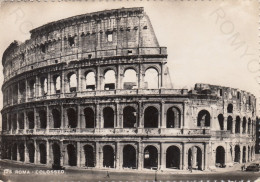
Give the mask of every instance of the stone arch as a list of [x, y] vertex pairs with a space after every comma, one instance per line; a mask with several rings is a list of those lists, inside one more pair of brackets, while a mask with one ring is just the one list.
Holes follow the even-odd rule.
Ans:
[[240, 152], [240, 147], [241, 146], [237, 145], [235, 147], [235, 155], [234, 162], [236, 162], [240, 163], [240, 154], [241, 150]]
[[54, 88], [56, 94], [60, 93], [61, 89], [61, 77], [59, 75], [55, 75], [53, 78]]
[[12, 147], [12, 160], [17, 160], [17, 150], [18, 146], [17, 148], [17, 143], [14, 143]]
[[153, 106], [149, 106], [145, 109], [144, 114], [144, 128], [158, 128], [159, 118], [159, 113], [157, 109], [158, 108], [156, 108]]
[[95, 126], [95, 115], [93, 109], [89, 107], [86, 107], [84, 110], [85, 124], [85, 128], [94, 128]]
[[116, 72], [112, 69], [108, 69], [104, 71], [104, 90], [114, 90], [116, 86]]
[[85, 160], [85, 166], [88, 167], [95, 167], [95, 157], [94, 150], [93, 146], [90, 145], [86, 145], [82, 148], [84, 148]]
[[77, 78], [76, 73], [72, 72], [70, 72], [69, 74], [68, 72], [67, 78], [68, 76], [68, 80], [69, 86], [68, 84], [69, 88], [69, 92], [76, 92], [77, 90]]
[[242, 133], [246, 133], [246, 126], [247, 124], [246, 117], [243, 117], [242, 131]]
[[114, 156], [115, 156], [113, 147], [109, 145], [105, 145], [103, 148], [103, 167], [115, 168], [114, 167]]
[[144, 88], [147, 89], [158, 89], [159, 87], [159, 74], [158, 70], [153, 67], [150, 67], [145, 70], [144, 84]]
[[33, 111], [29, 111], [27, 114], [28, 121], [29, 127], [29, 129], [34, 129], [35, 125], [34, 116], [34, 112]]
[[171, 145], [173, 146], [168, 147], [166, 153], [166, 168], [179, 169], [180, 169], [180, 160], [181, 156], [180, 154], [180, 150], [177, 146]]
[[233, 104], [229, 103], [231, 104], [228, 104], [227, 109], [227, 113], [233, 113]]
[[61, 126], [61, 114], [59, 110], [57, 109], [52, 109], [52, 113], [53, 125], [54, 128], [60, 128]]
[[18, 148], [19, 156], [19, 160], [23, 162], [25, 158], [25, 148], [24, 143], [20, 143]]
[[233, 132], [233, 120], [232, 116], [228, 116], [227, 121], [227, 130], [231, 132], [232, 134]]
[[188, 153], [188, 164], [189, 168], [200, 170], [202, 170], [202, 152], [201, 148], [197, 146], [192, 146], [194, 147], [189, 148]]
[[136, 89], [138, 85], [137, 83], [137, 79], [136, 70], [132, 68], [128, 68], [124, 70], [123, 83], [123, 89]]
[[123, 167], [128, 168], [135, 168], [137, 167], [136, 162], [136, 149], [131, 145], [125, 145], [123, 149]]
[[86, 72], [85, 76], [86, 86], [86, 90], [91, 91], [91, 90], [95, 90], [96, 88], [96, 79], [95, 72], [91, 70], [91, 71]]
[[35, 81], [36, 80], [33, 79], [29, 80], [28, 85], [29, 83], [29, 94], [30, 98], [34, 98], [35, 94]]
[[126, 128], [132, 128], [136, 127], [136, 116], [137, 116], [135, 108], [131, 106], [126, 106], [123, 110], [123, 127]]
[[219, 124], [220, 128], [220, 130], [224, 130], [224, 118], [223, 114], [219, 114], [218, 117]]
[[21, 100], [24, 101], [26, 94], [26, 88], [25, 81], [20, 81], [19, 84], [19, 91], [21, 96]]
[[198, 114], [197, 122], [197, 126], [202, 127], [210, 127], [210, 113], [206, 110], [201, 110]]
[[45, 110], [40, 110], [39, 112], [40, 124], [40, 128], [45, 129], [47, 126], [47, 114]]
[[240, 133], [240, 120], [241, 120], [239, 116], [236, 117], [235, 129], [235, 133]]
[[41, 77], [40, 80], [40, 90], [41, 96], [43, 96], [47, 95], [48, 89], [48, 79], [45, 77]]
[[29, 143], [27, 147], [28, 148], [29, 160], [30, 163], [34, 163], [35, 161], [35, 147], [33, 143]]
[[75, 109], [71, 108], [69, 108], [68, 110], [67, 108], [67, 113], [68, 123], [68, 127], [71, 128], [76, 128], [77, 126], [77, 114]]
[[105, 107], [103, 110], [104, 127], [105, 128], [114, 128], [114, 110], [110, 107]]
[[222, 166], [226, 165], [225, 164], [225, 150], [223, 146], [218, 146], [216, 149], [216, 160], [216, 166], [219, 166], [220, 165], [217, 165], [218, 164], [220, 164], [221, 167]]
[[167, 111], [167, 128], [180, 128], [181, 124], [181, 113], [179, 109], [175, 107], [170, 107]]
[[76, 166], [77, 164], [77, 154], [76, 147], [72, 144], [68, 144], [67, 147], [68, 162], [68, 165], [71, 166]]
[[151, 169], [157, 169], [158, 167], [158, 151], [156, 147], [151, 145], [149, 145], [145, 147], [144, 152], [144, 168]]
[[45, 144], [41, 143], [40, 142], [39, 146], [40, 160], [41, 165], [42, 164], [46, 164], [47, 160], [47, 152]]

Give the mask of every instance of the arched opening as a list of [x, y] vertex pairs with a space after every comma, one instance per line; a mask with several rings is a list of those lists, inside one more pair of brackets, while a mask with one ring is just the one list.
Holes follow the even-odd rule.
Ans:
[[68, 161], [68, 165], [71, 166], [76, 166], [77, 164], [77, 154], [75, 146], [72, 144], [68, 144], [67, 147]]
[[240, 133], [240, 118], [238, 115], [236, 118], [235, 131], [235, 133]]
[[77, 86], [77, 78], [76, 74], [72, 72], [73, 73], [69, 73], [68, 75], [69, 87], [69, 91], [72, 92], [76, 92]]
[[220, 126], [220, 130], [224, 130], [224, 119], [223, 114], [219, 114], [218, 116], [219, 126]]
[[20, 98], [21, 102], [25, 101], [26, 95], [26, 90], [25, 81], [21, 81], [20, 83], [19, 81], [19, 86]]
[[246, 163], [246, 147], [244, 145], [243, 149], [242, 162], [245, 163]]
[[34, 129], [35, 125], [34, 120], [34, 112], [33, 111], [29, 111], [27, 114], [28, 120], [29, 124], [28, 122], [29, 126], [29, 129]]
[[15, 142], [12, 147], [12, 160], [17, 160], [17, 145]]
[[35, 148], [34, 144], [30, 143], [29, 145], [28, 143], [28, 149], [29, 157], [29, 161], [30, 163], [34, 163], [35, 152]]
[[225, 164], [225, 150], [222, 146], [218, 146], [216, 149], [216, 164], [217, 168], [219, 166], [224, 166]]
[[144, 114], [144, 128], [158, 128], [158, 110], [154, 107], [152, 106], [150, 106], [146, 108]]
[[72, 108], [68, 108], [70, 109], [67, 109], [68, 125], [68, 127], [71, 128], [76, 128], [77, 126], [77, 116], [76, 111]]
[[159, 87], [159, 75], [157, 70], [153, 68], [150, 68], [145, 71], [144, 84], [144, 88], [147, 89], [158, 89]]
[[13, 130], [16, 130], [17, 128], [17, 114], [13, 114], [12, 117], [12, 126]]
[[56, 143], [55, 142], [52, 146], [53, 156], [53, 166], [59, 167], [60, 165], [60, 161], [61, 155], [60, 146]]
[[15, 105], [18, 101], [18, 84], [15, 84], [13, 87], [13, 91], [12, 94], [13, 98], [13, 102]]
[[29, 94], [30, 98], [33, 98], [35, 94], [35, 81], [34, 80], [30, 80], [29, 83]]
[[20, 146], [18, 148], [19, 156], [20, 161], [22, 161], [23, 163], [25, 156], [25, 148], [23, 143], [22, 143], [18, 145]]
[[48, 87], [47, 78], [43, 77], [40, 79], [40, 82], [41, 86], [40, 84], [41, 88], [40, 91], [42, 96], [43, 96], [47, 95], [48, 89]]
[[179, 169], [180, 169], [180, 157], [181, 159], [180, 153], [180, 149], [178, 147], [174, 146], [171, 146], [167, 148], [166, 155], [166, 168]]
[[22, 111], [20, 114], [19, 112], [18, 119], [19, 129], [24, 129], [24, 114]]
[[115, 75], [115, 71], [113, 70], [107, 70], [106, 72], [105, 70], [104, 79], [104, 90], [114, 90], [115, 88], [116, 79]]
[[247, 133], [246, 132], [246, 126], [247, 120], [246, 122], [246, 117], [243, 117], [242, 131], [243, 134]]
[[232, 104], [228, 104], [227, 109], [227, 113], [233, 113], [233, 105]]
[[227, 123], [227, 130], [231, 132], [232, 134], [233, 132], [233, 118], [230, 116], [228, 116]]
[[84, 146], [85, 162], [85, 166], [88, 167], [95, 167], [94, 151], [93, 147], [90, 145], [86, 145]]
[[251, 119], [249, 117], [248, 122], [248, 134], [252, 133], [251, 132]]
[[158, 152], [156, 147], [149, 145], [151, 146], [147, 146], [144, 150], [144, 168], [151, 169], [157, 169], [158, 165]]
[[136, 127], [136, 112], [135, 108], [131, 107], [132, 106], [128, 106], [124, 108], [123, 111], [123, 127], [126, 128], [132, 128]]
[[93, 72], [88, 72], [86, 75], [86, 90], [91, 91], [91, 90], [95, 90], [96, 81], [95, 77], [95, 73]]
[[7, 130], [7, 114], [2, 114], [2, 129], [3, 131]]
[[175, 108], [176, 107], [172, 107], [168, 109], [167, 112], [167, 128], [180, 128], [181, 122], [181, 117], [179, 109]]
[[130, 145], [126, 145], [125, 147], [124, 145], [123, 152], [123, 167], [128, 168], [136, 168], [136, 151], [134, 147]]
[[55, 128], [60, 128], [61, 126], [61, 115], [59, 110], [55, 109], [53, 109], [52, 112], [53, 126]]
[[192, 147], [188, 150], [188, 166], [192, 168], [193, 169], [202, 170], [202, 152], [200, 148], [196, 146]]
[[9, 118], [8, 116], [8, 130], [10, 131], [12, 129], [12, 125], [11, 114], [8, 114]]
[[85, 122], [85, 128], [94, 128], [95, 122], [95, 118], [93, 109], [92, 109], [88, 107], [89, 108], [85, 108], [84, 110]]
[[114, 151], [112, 147], [108, 145], [105, 145], [103, 148], [103, 167], [115, 168], [114, 167]]
[[136, 71], [133, 69], [128, 69], [124, 72], [123, 85], [123, 89], [136, 89], [137, 87], [137, 80]]
[[59, 75], [57, 75], [53, 77], [54, 85], [55, 92], [56, 94], [60, 93], [61, 87], [61, 80]]
[[45, 110], [41, 110], [39, 111], [40, 123], [40, 128], [45, 129], [47, 125], [47, 115]]
[[210, 114], [209, 112], [205, 110], [201, 110], [198, 114], [197, 126], [202, 127], [210, 127]]
[[235, 147], [235, 157], [234, 162], [238, 162], [239, 164], [240, 160], [240, 148], [237, 144]]
[[112, 108], [111, 107], [107, 107], [103, 109], [104, 126], [104, 128], [114, 128], [114, 112]]
[[46, 150], [46, 146], [45, 145], [41, 143], [42, 144], [39, 144], [40, 159], [40, 163], [42, 164], [46, 164], [46, 158], [47, 160], [46, 156], [47, 154]]

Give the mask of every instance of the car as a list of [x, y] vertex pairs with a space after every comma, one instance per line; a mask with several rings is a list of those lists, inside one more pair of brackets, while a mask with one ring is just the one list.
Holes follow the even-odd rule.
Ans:
[[250, 164], [250, 165], [246, 167], [246, 171], [260, 171], [260, 167], [258, 163], [254, 163]]

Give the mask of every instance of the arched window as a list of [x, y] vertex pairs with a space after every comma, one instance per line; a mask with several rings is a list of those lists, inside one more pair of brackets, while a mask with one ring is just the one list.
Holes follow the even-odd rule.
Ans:
[[55, 128], [60, 128], [61, 126], [61, 115], [59, 110], [55, 109], [53, 109], [52, 112], [53, 126]]
[[246, 163], [246, 147], [244, 145], [243, 149], [243, 153], [242, 156], [243, 154], [242, 158], [242, 162], [245, 163]]
[[251, 119], [249, 117], [248, 122], [248, 134], [252, 133], [251, 132]]
[[27, 113], [27, 116], [29, 125], [29, 129], [34, 129], [35, 125], [34, 120], [34, 113], [35, 112], [31, 111]]
[[68, 127], [71, 128], [76, 128], [77, 126], [77, 116], [76, 111], [72, 108], [68, 108], [70, 109], [67, 109], [68, 125]]
[[229, 113], [233, 113], [233, 105], [232, 104], [228, 104], [227, 111]]
[[150, 145], [148, 146], [144, 149], [144, 168], [153, 169], [157, 169], [158, 165], [158, 151], [156, 147]]
[[137, 87], [137, 80], [136, 71], [133, 69], [127, 69], [124, 74], [123, 83], [123, 89], [136, 89]]
[[40, 123], [40, 128], [44, 129], [45, 127], [46, 129], [47, 123], [47, 115], [45, 110], [41, 110], [39, 111]]
[[220, 126], [220, 130], [224, 130], [224, 119], [223, 114], [219, 114], [218, 116], [219, 126]]
[[17, 145], [15, 142], [12, 147], [12, 160], [16, 160], [15, 161], [17, 160]]
[[234, 162], [236, 162], [240, 163], [240, 149], [239, 145], [236, 145], [235, 148], [235, 155]]
[[198, 115], [197, 126], [202, 127], [209, 127], [210, 125], [210, 113], [208, 111], [204, 110], [200, 111]]
[[22, 161], [23, 163], [25, 156], [25, 148], [23, 143], [20, 143], [18, 148], [19, 156], [19, 161]]
[[225, 150], [222, 146], [218, 146], [216, 149], [216, 166], [224, 166], [225, 164]]
[[104, 128], [114, 128], [114, 112], [112, 108], [111, 107], [107, 107], [103, 109], [104, 126]]
[[95, 73], [93, 72], [88, 72], [86, 75], [86, 90], [91, 91], [91, 90], [95, 90], [96, 81], [95, 77]]
[[35, 148], [34, 144], [30, 143], [29, 145], [28, 143], [28, 149], [29, 157], [29, 161], [30, 163], [34, 163], [35, 159]]
[[41, 143], [39, 146], [40, 158], [40, 163], [42, 164], [46, 164], [47, 157], [46, 146], [45, 145]]
[[105, 85], [104, 86], [104, 90], [111, 90], [115, 89], [115, 85], [116, 81], [115, 74], [114, 70], [107, 70], [104, 75], [104, 81]]
[[155, 107], [151, 106], [150, 106], [146, 108], [144, 114], [144, 128], [157, 128], [158, 126], [158, 111]]
[[103, 148], [103, 167], [115, 168], [114, 167], [114, 150], [111, 146], [107, 145], [106, 144]]
[[35, 81], [34, 80], [30, 80], [29, 83], [29, 90], [30, 96], [32, 99], [35, 95]]
[[246, 117], [243, 117], [243, 122], [242, 126], [243, 130], [242, 133], [246, 133], [246, 126], [247, 124]]
[[126, 128], [131, 128], [136, 127], [136, 112], [135, 108], [131, 107], [132, 106], [128, 106], [124, 108], [123, 113], [123, 127]]
[[94, 128], [95, 122], [94, 118], [95, 120], [95, 118], [93, 109], [89, 108], [85, 108], [84, 110], [85, 122], [85, 128]]
[[150, 68], [145, 71], [144, 84], [144, 88], [149, 89], [158, 89], [159, 87], [159, 75], [157, 70], [153, 68]]
[[19, 89], [20, 95], [20, 99], [22, 102], [25, 101], [26, 93], [25, 83], [26, 82], [23, 81], [19, 82]]
[[69, 73], [68, 75], [69, 87], [69, 91], [72, 92], [76, 92], [77, 84], [77, 78], [76, 74], [72, 72], [73, 73]]
[[20, 114], [19, 112], [18, 119], [19, 129], [24, 129], [24, 114], [22, 111]]
[[180, 121], [181, 118], [179, 109], [175, 108], [176, 107], [172, 107], [168, 109], [167, 112], [167, 128], [180, 128], [181, 122], [180, 124], [181, 119]]
[[93, 147], [90, 145], [86, 145], [84, 146], [85, 160], [85, 166], [88, 167], [95, 167], [95, 160], [94, 156], [95, 156]]
[[201, 170], [202, 168], [202, 151], [199, 147], [195, 146], [191, 147], [188, 151], [188, 166], [192, 168], [193, 169]]
[[240, 133], [240, 118], [238, 115], [236, 118], [235, 129], [235, 133]]
[[130, 145], [126, 145], [125, 147], [124, 145], [123, 152], [123, 167], [128, 168], [134, 168], [138, 167], [136, 165], [136, 151], [134, 147]]
[[47, 95], [48, 89], [48, 87], [47, 78], [43, 77], [40, 79], [41, 87], [41, 94], [42, 96]]
[[53, 156], [53, 166], [59, 168], [60, 166], [61, 153], [60, 146], [56, 143], [55, 142], [52, 146]]
[[54, 79], [54, 85], [55, 93], [60, 93], [61, 87], [61, 83], [60, 76], [56, 75], [56, 77], [55, 75], [53, 81]]
[[178, 147], [174, 146], [171, 146], [167, 148], [166, 155], [166, 168], [179, 169], [180, 169], [180, 157], [181, 159], [180, 153], [180, 149]]
[[12, 126], [13, 130], [16, 130], [17, 128], [17, 114], [13, 114], [12, 117]]
[[67, 147], [68, 162], [68, 165], [72, 166], [76, 166], [77, 164], [77, 154], [76, 147], [72, 144], [68, 144]]

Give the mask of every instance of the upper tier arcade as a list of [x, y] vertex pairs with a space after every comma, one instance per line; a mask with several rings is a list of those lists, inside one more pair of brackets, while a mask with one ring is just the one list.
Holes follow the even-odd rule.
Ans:
[[166, 47], [160, 47], [148, 16], [144, 13], [143, 8], [122, 8], [120, 9], [108, 10], [76, 16], [50, 23], [42, 26], [35, 29], [31, 30], [31, 39], [27, 40], [23, 43], [15, 41], [7, 48], [3, 55], [2, 62], [4, 69], [4, 76], [6, 81], [15, 76], [34, 69], [64, 62], [83, 60], [100, 59], [108, 57], [145, 56], [149, 56], [167, 57]]

